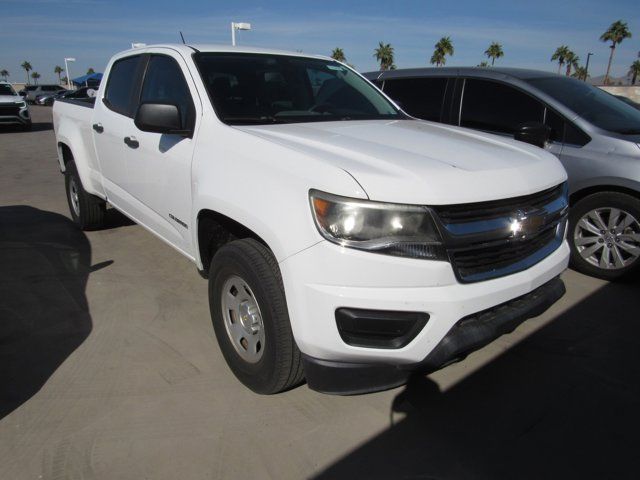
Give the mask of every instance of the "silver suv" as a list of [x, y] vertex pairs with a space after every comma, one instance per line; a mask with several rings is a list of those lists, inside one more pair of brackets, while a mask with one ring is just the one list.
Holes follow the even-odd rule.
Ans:
[[397, 70], [364, 74], [411, 115], [417, 118], [480, 130], [514, 138], [541, 146], [559, 157], [569, 175], [571, 206], [569, 237], [572, 253], [571, 262], [574, 269], [598, 277], [612, 280], [640, 269], [640, 111], [602, 90], [575, 79], [541, 71], [504, 68], [456, 68], [452, 67]]
[[25, 100], [29, 103], [35, 103], [36, 98], [41, 95], [56, 93], [62, 92], [67, 90], [65, 88], [59, 85], [39, 85], [37, 86], [31, 86], [26, 88], [27, 92], [26, 93]]

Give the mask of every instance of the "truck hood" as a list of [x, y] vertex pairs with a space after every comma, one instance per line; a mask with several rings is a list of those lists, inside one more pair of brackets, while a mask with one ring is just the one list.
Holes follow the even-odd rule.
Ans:
[[0, 95], [0, 103], [13, 103], [23, 101], [22, 97], [15, 95]]
[[511, 139], [455, 127], [417, 120], [323, 122], [250, 126], [236, 126], [242, 131], [295, 150], [345, 170], [361, 185], [370, 199], [389, 202], [433, 205], [477, 202], [526, 195], [554, 186], [566, 180], [566, 173], [558, 160], [551, 154], [541, 149]]

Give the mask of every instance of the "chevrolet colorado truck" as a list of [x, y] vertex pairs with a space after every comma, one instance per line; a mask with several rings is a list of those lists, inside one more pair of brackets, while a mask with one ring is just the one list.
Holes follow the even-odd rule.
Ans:
[[211, 317], [218, 344], [232, 372], [251, 390], [265, 394], [280, 392], [306, 381], [311, 389], [334, 394], [365, 393], [402, 385], [411, 374], [431, 372], [462, 358], [548, 308], [565, 293], [560, 275], [568, 264], [569, 249], [565, 237], [568, 202], [565, 170], [553, 155], [530, 145], [485, 133], [413, 119], [352, 68], [328, 58], [261, 49], [220, 46], [158, 45], [129, 50], [113, 56], [95, 99], [55, 101], [53, 112], [58, 155], [72, 218], [83, 230], [103, 227], [107, 202], [194, 262], [208, 282]]

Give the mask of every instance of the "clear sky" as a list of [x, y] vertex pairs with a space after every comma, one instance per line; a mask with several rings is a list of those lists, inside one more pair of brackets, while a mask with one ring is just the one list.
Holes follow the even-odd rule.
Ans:
[[362, 72], [377, 69], [373, 51], [380, 40], [395, 47], [395, 62], [398, 68], [427, 66], [436, 40], [445, 35], [451, 36], [455, 49], [455, 55], [447, 60], [447, 65], [476, 65], [483, 60], [483, 53], [491, 41], [499, 41], [506, 55], [497, 61], [497, 65], [556, 70], [549, 58], [557, 46], [566, 44], [585, 61], [587, 52], [593, 52], [589, 71], [594, 76], [604, 74], [609, 53], [609, 47], [598, 38], [613, 21], [620, 19], [627, 22], [633, 36], [617, 48], [612, 73], [617, 76], [625, 75], [640, 50], [640, 0], [538, 0], [534, 1], [492, 0], [423, 1], [363, 0], [350, 1], [318, 0], [311, 2], [273, 0], [269, 2], [248, 1], [132, 0], [0, 0], [2, 14], [0, 68], [9, 70], [11, 81], [24, 81], [25, 73], [19, 65], [27, 59], [41, 75], [40, 83], [55, 80], [54, 66], [64, 66], [64, 56], [74, 57], [78, 60], [70, 66], [72, 78], [85, 73], [89, 67], [102, 72], [111, 54], [130, 47], [131, 42], [155, 43], [180, 41], [178, 31], [182, 30], [188, 43], [230, 43], [230, 21], [252, 22], [253, 31], [238, 33], [238, 44], [303, 51], [308, 53], [329, 55], [334, 46], [343, 48], [349, 62]]

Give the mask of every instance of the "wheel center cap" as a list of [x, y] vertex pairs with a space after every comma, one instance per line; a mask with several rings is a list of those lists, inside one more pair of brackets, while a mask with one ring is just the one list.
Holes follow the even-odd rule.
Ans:
[[247, 332], [252, 334], [260, 330], [261, 318], [257, 307], [252, 301], [246, 300], [241, 302], [239, 306], [240, 322], [242, 326]]

